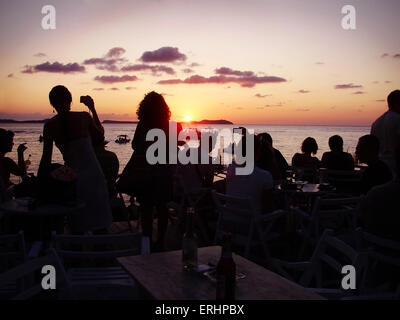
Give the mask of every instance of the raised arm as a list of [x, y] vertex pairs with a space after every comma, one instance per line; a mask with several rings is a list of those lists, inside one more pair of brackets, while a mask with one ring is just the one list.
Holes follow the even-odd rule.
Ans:
[[47, 124], [44, 125], [43, 136], [43, 151], [42, 156], [39, 167], [38, 174], [36, 175], [40, 176], [46, 172], [50, 165], [51, 164], [53, 147], [53, 140], [54, 140], [50, 129], [49, 129]]
[[26, 167], [24, 159], [24, 151], [28, 148], [24, 145], [27, 143], [24, 143], [19, 145], [17, 150], [18, 156], [18, 164], [17, 164], [12, 160], [8, 158], [7, 159], [9, 160], [8, 167], [9, 172], [14, 175], [18, 176], [22, 176], [26, 174]]
[[104, 134], [104, 129], [100, 121], [95, 108], [94, 101], [90, 96], [85, 96], [85, 97], [81, 102], [85, 104], [88, 108], [89, 110], [92, 114], [93, 122], [95, 129], [99, 131], [103, 136]]

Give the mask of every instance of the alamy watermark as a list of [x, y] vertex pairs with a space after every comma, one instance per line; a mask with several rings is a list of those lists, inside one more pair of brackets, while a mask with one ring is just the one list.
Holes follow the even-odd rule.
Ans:
[[52, 5], [46, 5], [42, 7], [41, 12], [44, 16], [41, 21], [41, 25], [44, 30], [52, 30], [56, 29], [56, 10], [54, 6]]
[[[146, 159], [149, 164], [180, 164], [184, 165], [189, 164], [230, 164], [234, 161], [238, 165], [235, 169], [236, 175], [248, 175], [252, 173], [254, 169], [254, 130], [240, 128], [230, 129], [226, 128], [212, 132], [206, 129], [200, 129], [200, 136], [193, 130], [182, 130], [178, 135], [176, 122], [171, 121], [169, 124], [168, 143], [166, 135], [164, 131], [160, 129], [153, 129], [149, 130], [146, 136], [146, 141], [150, 141], [154, 142], [148, 148], [146, 154]], [[235, 134], [239, 134], [240, 138], [239, 143], [235, 143], [234, 138]], [[190, 143], [196, 143], [200, 143], [199, 148], [190, 147]], [[178, 148], [178, 141], [184, 141], [184, 145]], [[220, 145], [223, 141], [223, 146]], [[214, 148], [215, 144], [218, 147]], [[229, 143], [227, 147], [224, 146]]]
[[341, 12], [344, 16], [343, 16], [341, 21], [341, 25], [344, 30], [355, 30], [356, 28], [356, 10], [354, 6], [352, 5], [346, 5], [342, 7]]

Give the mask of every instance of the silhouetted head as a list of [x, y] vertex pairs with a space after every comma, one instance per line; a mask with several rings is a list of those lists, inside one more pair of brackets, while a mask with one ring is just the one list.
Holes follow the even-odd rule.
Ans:
[[262, 169], [270, 171], [273, 169], [274, 157], [274, 152], [271, 144], [265, 133], [261, 133], [263, 134], [258, 134], [255, 138], [255, 161], [257, 166]]
[[49, 96], [50, 104], [54, 107], [57, 112], [58, 113], [62, 113], [70, 111], [71, 104], [72, 100], [72, 96], [70, 92], [66, 87], [61, 85], [56, 85], [58, 86], [53, 87], [49, 94]]
[[369, 163], [377, 160], [378, 159], [379, 147], [379, 141], [377, 137], [373, 135], [365, 135], [361, 137], [360, 137], [357, 145], [355, 153], [358, 159], [361, 163]]
[[387, 98], [387, 102], [388, 104], [389, 110], [397, 112], [400, 112], [400, 90], [395, 90], [390, 93]]
[[315, 155], [317, 153], [318, 147], [317, 143], [315, 139], [311, 137], [307, 137], [302, 143], [301, 147], [301, 151], [306, 154], [313, 154]]
[[14, 144], [13, 142], [14, 134], [12, 131], [7, 130], [0, 128], [0, 153], [3, 154], [8, 153], [6, 152], [11, 152]]
[[339, 135], [335, 135], [330, 137], [328, 143], [331, 150], [331, 151], [335, 152], [339, 152], [343, 151], [343, 140]]
[[162, 95], [153, 91], [146, 94], [144, 98], [140, 103], [136, 113], [137, 113], [138, 120], [146, 123], [153, 127], [156, 127], [169, 121], [171, 114], [170, 110]]
[[262, 133], [258, 135], [263, 137], [263, 139], [264, 139], [270, 143], [272, 147], [273, 142], [272, 138], [270, 134], [265, 132], [266, 133]]

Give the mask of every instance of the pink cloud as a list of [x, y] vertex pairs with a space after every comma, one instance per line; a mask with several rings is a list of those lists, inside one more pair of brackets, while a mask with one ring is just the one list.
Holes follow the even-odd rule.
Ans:
[[230, 68], [224, 67], [220, 67], [222, 68], [217, 68], [215, 71], [216, 74], [223, 75], [241, 76], [248, 77], [254, 76], [254, 73], [251, 71], [243, 71], [233, 70]]
[[133, 90], [137, 88], [134, 87], [125, 87], [126, 90]]
[[357, 95], [366, 94], [366, 92], [361, 91], [357, 91], [353, 93], [353, 94]]
[[302, 89], [298, 91], [298, 93], [307, 94], [305, 93], [310, 93], [310, 91]]
[[389, 56], [389, 54], [387, 53], [383, 53], [381, 56], [381, 58], [384, 58]]
[[31, 74], [40, 72], [59, 73], [64, 73], [64, 74], [80, 72], [85, 72], [85, 67], [80, 65], [81, 64], [75, 63], [64, 64], [57, 62], [52, 63], [48, 62], [44, 62], [46, 63], [39, 64], [34, 66], [26, 65], [24, 70], [21, 72], [24, 73]]
[[175, 47], [163, 47], [153, 51], [148, 51], [144, 52], [139, 60], [150, 63], [153, 62], [167, 63], [178, 62], [182, 62], [186, 60], [186, 55], [179, 52], [179, 49]]
[[149, 70], [155, 75], [159, 74], [159, 73], [163, 72], [167, 74], [172, 75], [176, 74], [173, 68], [165, 66], [159, 65], [154, 66], [143, 64], [135, 64], [137, 65], [132, 65], [121, 67], [121, 71], [127, 72], [125, 71], [144, 71]]
[[125, 76], [97, 76], [93, 79], [102, 83], [109, 84], [123, 82], [127, 82], [136, 81], [139, 79], [135, 76], [123, 75]]
[[264, 98], [268, 96], [272, 96], [268, 94], [263, 95], [259, 93], [258, 93], [254, 95], [256, 96], [254, 97], [263, 98]]
[[192, 73], [195, 71], [190, 68], [186, 68], [182, 70], [182, 72], [187, 73]]
[[360, 85], [356, 85], [352, 83], [348, 83], [350, 84], [343, 84], [335, 85], [335, 89], [348, 89], [357, 88], [361, 88], [364, 86]]
[[15, 74], [11, 73], [6, 76], [9, 78], [14, 78], [14, 75]]
[[119, 47], [113, 47], [115, 48], [111, 48], [106, 55], [108, 57], [119, 57], [127, 51], [123, 48]]
[[231, 77], [219, 75], [219, 76], [204, 77], [199, 75], [194, 75], [190, 77], [183, 80], [179, 79], [175, 79], [165, 80], [159, 81], [158, 84], [166, 85], [187, 84], [219, 84], [236, 83], [243, 87], [247, 87], [249, 88], [253, 87], [257, 84], [268, 83], [276, 83], [285, 82], [287, 80], [279, 77], [271, 76], [262, 76], [264, 77], [253, 76]]
[[94, 88], [91, 90], [98, 91], [102, 91], [105, 89], [103, 88]]

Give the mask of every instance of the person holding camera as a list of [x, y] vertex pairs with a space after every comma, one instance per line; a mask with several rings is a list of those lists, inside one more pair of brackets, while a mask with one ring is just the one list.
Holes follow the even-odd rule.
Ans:
[[93, 99], [89, 96], [82, 96], [80, 101], [87, 106], [92, 115], [87, 112], [71, 112], [72, 95], [66, 87], [60, 85], [53, 87], [49, 94], [50, 103], [58, 114], [45, 123], [43, 131], [43, 152], [37, 176], [46, 175], [51, 165], [53, 146], [53, 142], [61, 152], [66, 166], [70, 167], [76, 174], [76, 199], [85, 202], [85, 207], [83, 214], [71, 216], [70, 227], [74, 233], [81, 233], [89, 231], [97, 233], [105, 233], [107, 228], [112, 223], [112, 217], [106, 181], [92, 146], [92, 140], [97, 140], [104, 139], [104, 129], [101, 124], [96, 112]]

